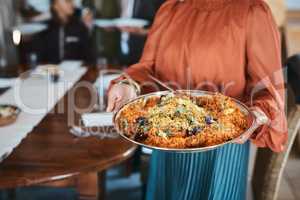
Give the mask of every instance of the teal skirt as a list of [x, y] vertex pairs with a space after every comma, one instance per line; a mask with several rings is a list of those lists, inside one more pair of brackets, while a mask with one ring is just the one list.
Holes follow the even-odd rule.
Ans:
[[146, 198], [148, 200], [242, 200], [246, 199], [248, 163], [250, 143], [243, 144], [245, 145], [230, 144], [218, 149], [202, 153], [170, 153], [159, 151], [153, 151], [151, 160], [150, 169]]

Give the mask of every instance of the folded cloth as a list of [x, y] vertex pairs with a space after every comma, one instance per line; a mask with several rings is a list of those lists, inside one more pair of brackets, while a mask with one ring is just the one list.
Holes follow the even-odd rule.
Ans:
[[82, 138], [91, 137], [96, 137], [100, 139], [113, 139], [118, 137], [119, 135], [115, 132], [113, 127], [81, 127], [75, 126], [70, 129], [70, 133], [76, 137]]
[[83, 114], [81, 117], [85, 127], [96, 127], [109, 126], [113, 126], [113, 113], [101, 112], [103, 113], [91, 113]]
[[14, 85], [18, 79], [19, 78], [0, 78], [0, 88], [9, 88], [13, 86], [14, 86]]

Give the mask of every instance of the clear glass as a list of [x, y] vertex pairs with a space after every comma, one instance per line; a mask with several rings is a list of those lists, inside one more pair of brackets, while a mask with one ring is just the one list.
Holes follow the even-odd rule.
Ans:
[[107, 58], [103, 57], [98, 57], [100, 58], [97, 58], [96, 64], [98, 69], [100, 70], [107, 69], [108, 63], [108, 62]]
[[111, 81], [119, 77], [122, 73], [122, 71], [118, 70], [103, 69], [99, 71], [99, 75], [98, 78], [95, 83], [95, 87], [98, 101], [97, 100], [96, 111], [98, 112], [102, 112], [106, 111], [107, 103], [108, 100], [107, 95], [109, 87]]

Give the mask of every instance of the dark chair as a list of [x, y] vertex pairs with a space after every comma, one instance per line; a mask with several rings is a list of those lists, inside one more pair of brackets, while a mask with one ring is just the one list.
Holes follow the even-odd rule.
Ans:
[[[287, 110], [288, 126], [289, 138], [287, 146], [286, 151], [281, 153], [274, 153], [268, 149], [258, 149], [256, 157], [253, 175], [252, 180], [252, 184], [255, 200], [276, 200], [278, 196], [279, 188], [283, 175], [284, 170], [286, 165], [292, 148], [296, 140], [300, 127], [300, 103], [296, 101], [299, 100], [300, 88], [299, 89], [300, 83], [300, 55], [295, 56], [291, 57], [287, 60], [287, 92]], [[299, 144], [300, 143], [300, 139], [298, 139]]]
[[288, 81], [291, 86], [291, 88], [293, 91], [296, 99], [296, 103], [300, 104], [300, 54], [298, 55], [292, 56], [292, 57], [288, 59], [287, 63], [288, 69]]
[[[288, 60], [288, 64], [289, 68], [288, 73], [288, 80], [290, 84], [295, 96], [295, 100], [296, 104], [300, 104], [300, 54], [292, 57]], [[300, 156], [300, 135], [298, 134], [296, 138], [295, 145], [296, 149]]]

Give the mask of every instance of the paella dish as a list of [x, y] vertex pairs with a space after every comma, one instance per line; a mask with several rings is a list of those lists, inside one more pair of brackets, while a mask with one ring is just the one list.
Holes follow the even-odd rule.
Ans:
[[220, 94], [200, 96], [192, 96], [185, 94], [175, 94], [171, 93], [167, 95], [155, 96], [139, 99], [124, 106], [116, 118], [115, 122], [119, 130], [127, 137], [137, 142], [150, 146], [165, 148], [179, 149], [198, 148], [212, 146], [224, 143], [232, 140], [238, 137], [248, 128], [247, 117], [239, 108], [236, 103], [230, 98]]

